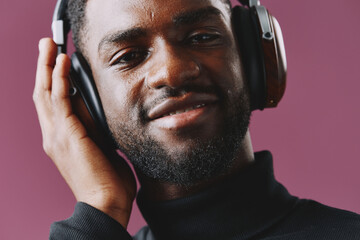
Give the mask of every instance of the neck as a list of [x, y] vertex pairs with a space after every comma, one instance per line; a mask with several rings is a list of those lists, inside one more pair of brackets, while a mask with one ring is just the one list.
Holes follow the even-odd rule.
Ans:
[[148, 199], [154, 201], [158, 201], [171, 200], [184, 197], [195, 194], [212, 185], [222, 181], [227, 178], [231, 176], [242, 168], [248, 165], [254, 160], [254, 156], [249, 131], [248, 131], [244, 138], [242, 143], [237, 152], [236, 157], [228, 171], [219, 176], [201, 181], [189, 186], [184, 186], [172, 183], [162, 182], [149, 178], [138, 172], [137, 173], [142, 189], [144, 196]]

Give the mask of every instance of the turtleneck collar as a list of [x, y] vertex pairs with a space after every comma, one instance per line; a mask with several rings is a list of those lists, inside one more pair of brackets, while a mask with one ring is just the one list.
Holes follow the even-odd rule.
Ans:
[[255, 236], [275, 224], [291, 211], [296, 203], [297, 198], [290, 195], [284, 187], [275, 180], [273, 172], [273, 166], [271, 153], [267, 151], [255, 153], [255, 161], [250, 165], [246, 167], [234, 176], [197, 194], [184, 198], [174, 200], [159, 202], [152, 202], [145, 199], [140, 189], [137, 199], [138, 205], [153, 234], [157, 240], [192, 240], [205, 239], [209, 240], [242, 239], [248, 239]]

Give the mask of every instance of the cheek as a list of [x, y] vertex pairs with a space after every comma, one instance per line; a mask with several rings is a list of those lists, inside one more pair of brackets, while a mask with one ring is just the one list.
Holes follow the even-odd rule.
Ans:
[[122, 81], [119, 77], [115, 75], [110, 73], [110, 71], [107, 71], [100, 74], [94, 75], [95, 80], [101, 100], [104, 110], [105, 114], [107, 118], [116, 119], [119, 121], [128, 121], [134, 117], [130, 112], [133, 112], [133, 108], [136, 104], [134, 102], [136, 98], [133, 90], [133, 86], [130, 85], [128, 81]]
[[225, 50], [221, 51], [215, 53], [210, 56], [203, 58], [203, 65], [205, 74], [215, 81], [215, 84], [219, 86], [225, 91], [229, 93], [232, 92], [237, 92], [241, 90], [244, 86], [244, 80], [241, 63], [240, 59], [236, 52], [232, 51]]
[[228, 72], [231, 77], [233, 80], [233, 89], [237, 91], [237, 92], [241, 91], [245, 87], [246, 83], [245, 81], [243, 69], [242, 65], [241, 60], [238, 55], [234, 53], [229, 53], [231, 54], [230, 58], [233, 60], [229, 61], [228, 62]]

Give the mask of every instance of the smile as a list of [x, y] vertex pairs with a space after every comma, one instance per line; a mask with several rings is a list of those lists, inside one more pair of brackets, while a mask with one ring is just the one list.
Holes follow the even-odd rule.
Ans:
[[217, 102], [218, 100], [217, 96], [212, 94], [195, 93], [191, 93], [186, 95], [179, 98], [170, 98], [156, 105], [149, 111], [148, 116], [151, 123], [154, 127], [162, 129], [175, 130], [179, 130], [184, 128], [193, 127], [199, 126], [207, 121], [216, 117]]
[[169, 98], [160, 103], [155, 105], [149, 110], [148, 115], [149, 120], [154, 120], [165, 117], [177, 115], [193, 111], [204, 107], [219, 100], [216, 95], [203, 93], [189, 93], [183, 96], [175, 98]]
[[195, 109], [201, 108], [206, 106], [206, 104], [200, 104], [196, 105], [192, 107], [187, 108], [183, 110], [179, 110], [172, 112], [168, 113], [170, 114], [166, 114], [160, 117], [163, 117], [170, 116], [183, 113], [191, 111]]

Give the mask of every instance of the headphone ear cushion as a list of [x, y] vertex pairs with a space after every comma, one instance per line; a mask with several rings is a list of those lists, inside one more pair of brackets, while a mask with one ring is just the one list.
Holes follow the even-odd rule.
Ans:
[[[111, 133], [108, 126], [104, 112], [98, 92], [92, 74], [90, 67], [86, 60], [80, 52], [74, 52], [71, 57], [71, 78], [75, 86], [80, 93], [83, 100], [98, 130], [99, 130], [109, 136], [107, 139], [111, 138]], [[109, 144], [114, 145], [113, 139], [112, 141], [109, 141]]]
[[248, 85], [250, 93], [250, 102], [252, 111], [258, 109], [263, 110], [265, 106], [266, 94], [266, 79], [265, 66], [262, 47], [259, 37], [259, 32], [256, 20], [252, 15], [249, 9], [239, 6], [235, 6], [232, 11], [232, 22], [238, 45], [241, 58], [242, 65]]
[[284, 94], [286, 86], [287, 65], [286, 60], [285, 48], [281, 30], [280, 26], [275, 17], [269, 14], [269, 19], [274, 32], [274, 39], [270, 45], [265, 43], [263, 45], [264, 50], [265, 54], [265, 61], [270, 66], [266, 66], [267, 78], [267, 92], [266, 107], [276, 107], [282, 98]]

